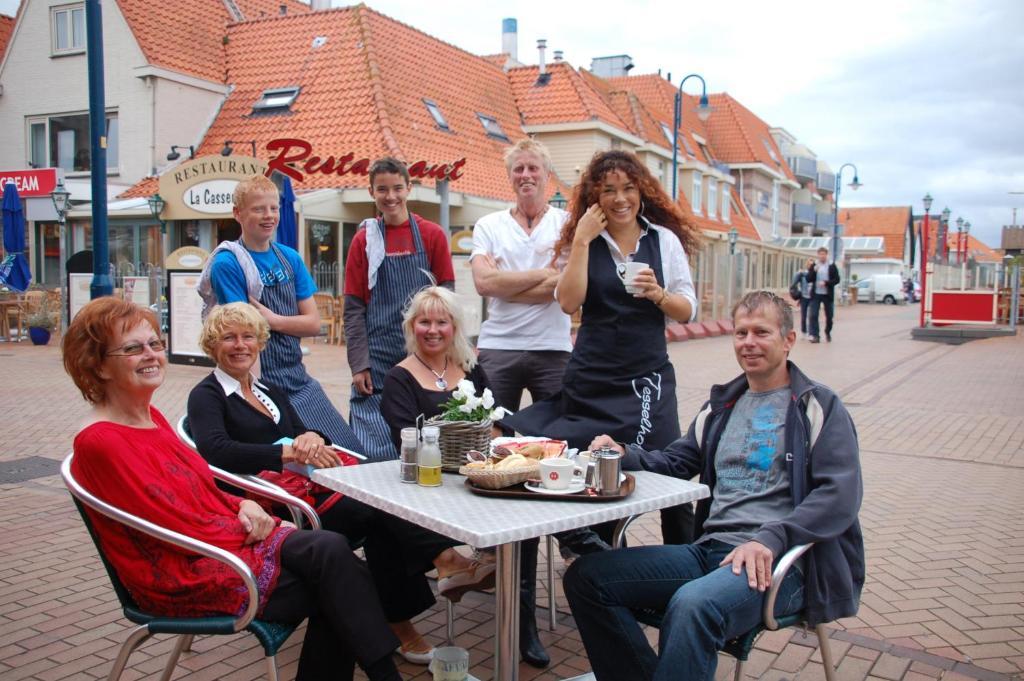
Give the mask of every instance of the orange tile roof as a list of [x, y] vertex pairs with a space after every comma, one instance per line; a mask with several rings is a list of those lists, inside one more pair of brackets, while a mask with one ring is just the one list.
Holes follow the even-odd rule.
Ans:
[[848, 237], [861, 236], [878, 236], [884, 238], [884, 257], [902, 260], [904, 256], [907, 231], [912, 219], [910, 206], [896, 206], [892, 207], [839, 208], [838, 221], [845, 226], [843, 235]]
[[[612, 78], [606, 80], [613, 89], [627, 90], [635, 95], [659, 122], [663, 122], [671, 129], [674, 123], [674, 102], [678, 87], [656, 73]], [[684, 93], [681, 108], [681, 133], [694, 133], [708, 140], [705, 124], [697, 115], [697, 107], [699, 103], [699, 97]], [[650, 140], [665, 145], [665, 136], [659, 132], [661, 139]]]
[[709, 140], [718, 158], [728, 163], [744, 163], [759, 162], [768, 167], [783, 173], [788, 179], [795, 181], [794, 175], [784, 159], [770, 131], [769, 125], [727, 93], [709, 95], [712, 112], [706, 124]]
[[[149, 0], [115, 0], [147, 60], [150, 64], [215, 82], [225, 83], [227, 25], [237, 20], [221, 0], [178, 0], [172, 3], [160, 3]], [[279, 5], [286, 5], [288, 13], [308, 13], [310, 8], [297, 0], [234, 0], [245, 20], [279, 14]]]
[[14, 28], [15, 22], [15, 18], [0, 13], [0, 59], [2, 59]]
[[597, 120], [626, 131], [631, 130], [604, 98], [567, 61], [549, 64], [547, 70], [550, 78], [545, 85], [537, 85], [539, 68], [531, 66], [510, 69], [508, 75], [515, 98], [524, 125], [532, 125], [588, 121]]
[[[988, 246], [972, 235], [967, 234], [967, 256], [981, 262], [999, 262], [1002, 258], [1000, 252]], [[951, 224], [947, 237], [947, 250], [951, 262], [955, 262], [958, 243], [958, 235], [955, 224]], [[930, 219], [930, 231], [934, 243], [937, 238], [936, 219]], [[960, 248], [964, 249], [963, 238], [961, 235], [959, 244]], [[935, 250], [930, 248], [931, 252]]]

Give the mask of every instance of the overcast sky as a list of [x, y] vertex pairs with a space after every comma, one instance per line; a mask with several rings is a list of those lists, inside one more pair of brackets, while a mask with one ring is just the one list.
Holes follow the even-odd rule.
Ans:
[[[923, 211], [920, 199], [928, 191], [935, 199], [933, 214], [945, 207], [973, 223], [972, 233], [993, 247], [999, 247], [1000, 227], [1011, 222], [1011, 208], [1018, 206], [1018, 223], [1024, 222], [1024, 195], [1009, 195], [1013, 191], [1024, 192], [1024, 3], [1020, 0], [776, 0], [734, 0], [728, 3], [637, 0], [603, 5], [575, 0], [519, 0], [515, 2], [366, 0], [372, 8], [476, 54], [493, 54], [501, 50], [501, 19], [518, 18], [520, 62], [536, 63], [536, 39], [547, 38], [549, 51], [561, 49], [572, 66], [588, 68], [593, 57], [626, 53], [634, 59], [634, 73], [671, 72], [676, 83], [683, 74], [701, 73], [711, 92], [727, 91], [771, 125], [784, 127], [836, 170], [845, 162], [856, 164], [863, 187], [855, 192], [844, 186], [839, 206], [913, 205], [916, 214]], [[17, 0], [0, 0], [0, 11], [13, 14]], [[686, 84], [687, 93], [700, 93], [695, 78]]]

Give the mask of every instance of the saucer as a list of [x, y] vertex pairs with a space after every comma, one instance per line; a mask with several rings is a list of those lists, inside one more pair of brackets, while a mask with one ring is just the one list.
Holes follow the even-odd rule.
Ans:
[[563, 489], [550, 489], [542, 486], [542, 485], [529, 482], [523, 483], [526, 490], [537, 493], [557, 495], [562, 494], [575, 494], [584, 490], [586, 486], [584, 481], [574, 481], [567, 487]]

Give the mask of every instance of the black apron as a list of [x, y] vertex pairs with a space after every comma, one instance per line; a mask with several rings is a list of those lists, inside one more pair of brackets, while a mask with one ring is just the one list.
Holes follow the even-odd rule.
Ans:
[[[617, 441], [641, 446], [645, 449], [662, 449], [680, 436], [674, 370], [668, 358], [665, 331], [665, 316], [653, 301], [628, 294], [616, 272], [616, 266], [605, 238], [597, 237], [589, 246], [587, 293], [582, 308], [582, 318], [575, 345], [564, 376], [562, 392], [505, 418], [502, 423], [524, 434], [568, 440], [570, 447], [586, 449], [595, 435], [606, 433]], [[632, 259], [650, 264], [660, 285], [664, 283], [658, 232], [648, 226]]]

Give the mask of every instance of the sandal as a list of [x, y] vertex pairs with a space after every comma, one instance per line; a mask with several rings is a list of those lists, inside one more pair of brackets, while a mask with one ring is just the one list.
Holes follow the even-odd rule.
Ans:
[[474, 560], [468, 567], [453, 572], [438, 580], [438, 593], [453, 602], [459, 602], [466, 591], [479, 591], [491, 589], [495, 584], [496, 565], [492, 563], [482, 563]]

